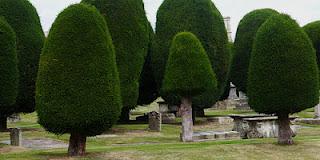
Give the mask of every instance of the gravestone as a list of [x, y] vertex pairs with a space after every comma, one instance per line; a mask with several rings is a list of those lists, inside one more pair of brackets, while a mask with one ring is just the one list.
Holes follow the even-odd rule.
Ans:
[[10, 144], [13, 146], [22, 146], [22, 130], [19, 128], [11, 128], [10, 131]]
[[148, 115], [149, 123], [149, 127], [150, 131], [155, 131], [160, 132], [161, 130], [161, 124], [162, 122], [161, 113], [159, 113], [155, 111], [151, 112]]

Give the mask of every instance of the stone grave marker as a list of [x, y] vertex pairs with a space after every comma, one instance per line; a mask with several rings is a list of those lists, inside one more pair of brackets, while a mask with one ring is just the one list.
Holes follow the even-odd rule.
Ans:
[[159, 113], [155, 111], [154, 111], [152, 112], [151, 112], [148, 114], [149, 126], [150, 131], [155, 131], [160, 132], [161, 130], [161, 126], [162, 122], [161, 113]]

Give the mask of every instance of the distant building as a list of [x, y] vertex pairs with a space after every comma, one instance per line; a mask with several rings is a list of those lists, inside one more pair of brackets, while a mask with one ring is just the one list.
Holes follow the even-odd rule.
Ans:
[[229, 42], [233, 42], [232, 36], [231, 25], [231, 17], [224, 17], [224, 21], [226, 28], [228, 36], [228, 38]]

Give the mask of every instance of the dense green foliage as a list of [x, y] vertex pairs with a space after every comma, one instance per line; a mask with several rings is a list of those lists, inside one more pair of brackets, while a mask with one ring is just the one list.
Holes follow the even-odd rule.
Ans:
[[249, 104], [255, 111], [263, 113], [269, 113], [286, 114], [298, 112], [310, 107], [315, 106], [319, 102], [318, 79], [318, 70], [315, 51], [312, 46], [312, 44], [306, 33], [302, 30], [298, 24], [287, 15], [283, 14], [279, 14], [273, 16], [262, 25], [258, 31], [255, 39], [249, 67], [248, 84], [248, 88]]
[[[228, 40], [223, 18], [218, 10], [214, 5], [211, 0], [165, 0], [159, 9], [157, 14], [156, 35], [155, 40], [156, 48], [152, 58], [152, 62], [156, 80], [157, 80], [158, 88], [161, 88], [161, 86], [168, 57], [170, 45], [173, 38], [178, 32], [187, 31], [192, 33], [197, 36], [205, 49], [207, 53], [213, 69], [217, 77], [218, 83], [218, 90], [207, 91], [207, 92], [193, 99], [193, 104], [200, 107], [210, 107], [220, 97], [224, 90], [227, 79], [230, 57], [228, 47]], [[171, 103], [172, 97], [168, 97], [167, 95], [162, 95], [167, 102]]]
[[33, 112], [35, 105], [35, 84], [41, 50], [42, 49], [45, 37], [40, 23], [39, 17], [36, 10], [28, 0], [0, 0], [0, 16], [3, 16], [15, 31], [17, 39], [17, 51], [19, 75], [19, 82], [17, 102], [17, 109], [15, 109], [15, 112]]
[[244, 16], [244, 17], [240, 22], [237, 31], [234, 46], [234, 51], [235, 51], [231, 67], [230, 76], [230, 80], [236, 85], [237, 89], [243, 92], [246, 92], [247, 85], [248, 71], [253, 42], [257, 32], [260, 26], [271, 16], [278, 13], [277, 11], [270, 9], [259, 9], [251, 12]]
[[0, 41], [1, 39], [0, 48], [0, 84], [1, 82], [0, 89], [0, 116], [5, 117], [9, 115], [13, 111], [12, 109], [12, 105], [14, 105], [16, 101], [16, 99], [18, 92], [18, 80], [19, 74], [17, 66], [18, 60], [17, 62], [16, 43], [16, 37], [14, 32], [10, 25], [6, 22], [4, 18], [0, 18]]
[[89, 136], [99, 134], [112, 126], [117, 120], [120, 114], [121, 108], [120, 83], [117, 70], [114, 50], [111, 37], [104, 19], [98, 11], [93, 7], [82, 4], [77, 4], [69, 7], [59, 14], [53, 25], [47, 38], [41, 58], [37, 82], [36, 100], [37, 104], [36, 108], [39, 116], [39, 123], [47, 130], [57, 134], [72, 133], [76, 133]]
[[180, 97], [186, 97], [190, 98], [208, 90], [216, 90], [217, 85], [217, 81], [214, 73], [211, 67], [210, 61], [206, 53], [206, 52], [198, 38], [193, 34], [189, 32], [181, 32], [176, 35], [173, 40], [171, 45], [169, 57], [166, 68], [161, 92], [162, 91], [167, 95], [176, 95]]
[[151, 62], [151, 55], [153, 51], [153, 48], [154, 32], [150, 23], [149, 24], [149, 37], [150, 39], [148, 49], [148, 53], [146, 59], [145, 57], [145, 62], [140, 76], [139, 85], [139, 92], [138, 105], [142, 105], [149, 104], [156, 100], [157, 99], [159, 95], [157, 90], [156, 83], [153, 72]]
[[142, 70], [144, 64], [144, 60], [146, 56], [148, 51], [149, 39], [149, 23], [147, 19], [142, 0], [83, 0], [82, 2], [94, 5], [105, 17], [112, 37], [116, 52], [117, 64], [120, 77], [121, 87], [121, 91], [123, 103], [123, 109], [132, 109], [136, 107], [138, 98], [139, 90], [139, 84], [140, 74]]
[[320, 70], [320, 21], [317, 21], [310, 23], [304, 26], [303, 28], [308, 35], [311, 40], [316, 51], [318, 67]]

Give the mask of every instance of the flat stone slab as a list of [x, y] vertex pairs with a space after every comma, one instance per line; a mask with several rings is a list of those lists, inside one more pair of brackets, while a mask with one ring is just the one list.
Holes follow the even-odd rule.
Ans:
[[233, 131], [226, 131], [228, 132], [220, 131], [206, 131], [202, 132], [194, 132], [193, 137], [193, 141], [197, 142], [206, 141], [223, 140], [229, 140], [236, 139], [240, 139], [240, 135], [239, 132]]
[[299, 118], [294, 121], [296, 122], [308, 124], [315, 125], [320, 125], [320, 119], [308, 118]]
[[[68, 147], [68, 144], [64, 143], [65, 142], [49, 139], [24, 139], [22, 142], [22, 147], [28, 148], [36, 150], [49, 149], [66, 148]], [[1, 143], [5, 144], [10, 145], [10, 140], [6, 140], [8, 141], [1, 141], [0, 143]]]

